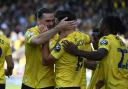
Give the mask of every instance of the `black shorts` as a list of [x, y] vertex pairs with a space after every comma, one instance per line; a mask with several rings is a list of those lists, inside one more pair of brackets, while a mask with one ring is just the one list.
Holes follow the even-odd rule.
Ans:
[[54, 89], [54, 86], [50, 86], [52, 87], [40, 88], [43, 89]]
[[62, 88], [55, 88], [58, 89], [80, 89], [80, 87], [64, 87]]
[[0, 89], [5, 89], [5, 84], [0, 84]]
[[[21, 89], [34, 89], [36, 88], [32, 88], [26, 85], [22, 84], [22, 85]], [[52, 87], [40, 88], [41, 89], [54, 89], [54, 86], [50, 86]], [[1, 88], [0, 87], [0, 89], [1, 89]]]

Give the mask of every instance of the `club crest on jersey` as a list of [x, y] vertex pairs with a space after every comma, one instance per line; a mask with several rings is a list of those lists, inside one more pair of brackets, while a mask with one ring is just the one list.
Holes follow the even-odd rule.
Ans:
[[61, 49], [61, 47], [59, 43], [57, 43], [54, 49], [55, 51], [59, 52]]
[[107, 45], [108, 43], [108, 41], [106, 40], [102, 40], [100, 43], [100, 45]]

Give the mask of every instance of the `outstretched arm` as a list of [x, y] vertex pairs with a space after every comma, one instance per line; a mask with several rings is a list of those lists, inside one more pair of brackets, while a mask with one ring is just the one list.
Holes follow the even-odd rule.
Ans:
[[7, 65], [7, 69], [5, 69], [5, 75], [7, 76], [11, 76], [13, 71], [14, 65], [13, 58], [12, 60], [12, 55], [9, 55], [5, 57]]
[[44, 32], [43, 32], [37, 36], [33, 37], [30, 42], [30, 43], [39, 45], [40, 44], [44, 44], [45, 43], [57, 33], [60, 32], [60, 31], [65, 29], [66, 28], [71, 29], [75, 27], [76, 26], [76, 22], [74, 21], [64, 21], [68, 18], [63, 18], [65, 19], [61, 20], [59, 24], [57, 25], [52, 29], [51, 30], [47, 29], [47, 27], [43, 25], [39, 26], [40, 31], [41, 30], [44, 30]]
[[71, 42], [67, 41], [63, 41], [63, 44], [65, 51], [69, 53], [77, 56], [84, 57], [91, 60], [99, 61], [103, 58], [108, 54], [108, 51], [106, 49], [102, 48], [101, 48], [96, 51], [90, 51], [92, 52], [87, 51], [79, 50], [76, 45]]

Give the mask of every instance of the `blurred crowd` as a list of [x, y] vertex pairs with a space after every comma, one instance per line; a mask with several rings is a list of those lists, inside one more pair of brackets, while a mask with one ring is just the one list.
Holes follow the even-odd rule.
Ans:
[[85, 22], [86, 24], [86, 19], [87, 21], [88, 24], [89, 22], [87, 19], [93, 19], [94, 21], [89, 21], [95, 23], [95, 19], [96, 20], [97, 20], [103, 16], [109, 14], [117, 14], [121, 16], [124, 15], [128, 16], [127, 15], [128, 10], [126, 10], [128, 6], [128, 0], [12, 0], [0, 0], [0, 29], [4, 31], [8, 37], [9, 36], [10, 36], [11, 31], [15, 31], [17, 33], [22, 32], [24, 33], [27, 27], [33, 26], [36, 24], [35, 20], [36, 22], [35, 14], [38, 9], [44, 7], [53, 8], [55, 11], [59, 9], [66, 9], [71, 10], [76, 14], [80, 21]]
[[[27, 28], [31, 27], [36, 25], [36, 19], [35, 14], [38, 9], [44, 7], [48, 8], [52, 8], [54, 11], [64, 9], [70, 10], [74, 12], [78, 18], [79, 25], [79, 29], [89, 34], [91, 34], [91, 32], [90, 31], [96, 27], [97, 27], [98, 23], [104, 16], [112, 14], [114, 15], [118, 15], [121, 17], [125, 24], [128, 24], [128, 0], [0, 0], [0, 30], [2, 33], [3, 31], [5, 35], [9, 37], [11, 41], [12, 49], [13, 50], [15, 59], [17, 59], [15, 51], [19, 51], [19, 49], [24, 48], [24, 34]], [[18, 56], [24, 53], [19, 52]], [[24, 58], [24, 57], [25, 56], [21, 57]]]

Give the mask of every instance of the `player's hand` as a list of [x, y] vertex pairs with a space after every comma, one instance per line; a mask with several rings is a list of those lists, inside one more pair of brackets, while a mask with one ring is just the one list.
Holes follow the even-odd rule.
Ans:
[[39, 26], [39, 32], [40, 34], [45, 32], [49, 30], [48, 29], [47, 26], [46, 26], [42, 24], [40, 25]]
[[66, 17], [60, 21], [56, 26], [57, 29], [62, 30], [68, 29], [72, 29], [76, 28], [77, 24], [77, 21], [65, 21], [69, 18]]
[[78, 49], [77, 45], [73, 44], [73, 43], [66, 40], [65, 40], [63, 41], [62, 42], [63, 46], [65, 51], [71, 54], [78, 56]]
[[104, 85], [105, 84], [104, 80], [99, 80], [96, 84], [96, 89], [101, 89]]
[[9, 77], [10, 76], [12, 75], [12, 71], [10, 69], [10, 71], [7, 69], [5, 69], [5, 75]]

